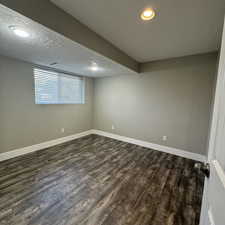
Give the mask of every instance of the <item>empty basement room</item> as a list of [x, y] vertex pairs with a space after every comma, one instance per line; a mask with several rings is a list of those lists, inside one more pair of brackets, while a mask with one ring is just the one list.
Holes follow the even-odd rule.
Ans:
[[111, 1], [99, 0], [0, 0], [0, 199], [0, 225], [225, 225], [225, 63], [225, 0], [166, 0], [115, 0]]

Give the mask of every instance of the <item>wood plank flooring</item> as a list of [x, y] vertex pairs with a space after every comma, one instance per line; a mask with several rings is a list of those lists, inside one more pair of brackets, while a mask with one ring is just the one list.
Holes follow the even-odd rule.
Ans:
[[204, 177], [194, 170], [194, 161], [148, 149], [108, 138], [95, 135], [92, 135], [20, 157], [5, 161], [0, 163], [0, 225], [7, 225], [199, 225], [199, 219]]

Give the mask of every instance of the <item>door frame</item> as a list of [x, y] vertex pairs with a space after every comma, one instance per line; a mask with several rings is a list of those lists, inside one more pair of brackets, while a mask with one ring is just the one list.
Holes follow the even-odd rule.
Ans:
[[[220, 180], [224, 186], [225, 188], [225, 177], [224, 172], [218, 161], [213, 159], [214, 148], [216, 139], [217, 125], [219, 117], [219, 110], [221, 94], [222, 94], [223, 85], [225, 81], [225, 42], [223, 39], [223, 41], [218, 59], [216, 77], [214, 95], [212, 106], [211, 122], [210, 125], [208, 141], [208, 148], [207, 163], [210, 163], [210, 167], [212, 167], [213, 166], [217, 173]], [[200, 220], [200, 225], [215, 225], [215, 224], [211, 210], [209, 207], [208, 198], [207, 199], [208, 193], [208, 187], [209, 183], [208, 178], [205, 178], [203, 197], [202, 202], [202, 206]], [[223, 33], [222, 37], [225, 38], [225, 21], [224, 23], [223, 29]]]

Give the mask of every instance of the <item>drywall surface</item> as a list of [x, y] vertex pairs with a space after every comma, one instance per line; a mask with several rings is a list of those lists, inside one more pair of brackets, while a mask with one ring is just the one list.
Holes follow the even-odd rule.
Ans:
[[12, 0], [0, 0], [0, 4], [1, 4], [25, 16], [38, 23], [43, 25], [48, 28], [90, 49], [112, 60], [129, 68], [134, 71], [139, 72], [139, 63], [126, 54], [106, 40], [73, 17], [61, 9], [51, 2], [47, 0], [22, 0], [18, 1]]
[[[33, 70], [34, 66], [31, 64], [5, 57], [0, 56], [0, 124], [1, 131], [0, 140], [0, 153], [36, 144], [88, 130], [92, 128], [92, 112], [93, 80], [89, 78], [86, 78], [86, 97], [85, 104], [69, 105], [35, 105], [34, 83]], [[61, 130], [63, 128], [66, 130], [63, 134]]]
[[[143, 64], [139, 75], [127, 75], [116, 77], [95, 79], [94, 84], [94, 129], [97, 129], [141, 140], [176, 148], [199, 154], [206, 154], [207, 142], [211, 103], [213, 94], [213, 88], [216, 71], [217, 54], [206, 54], [204, 55], [192, 56], [160, 61]], [[115, 129], [111, 129], [113, 124]]]

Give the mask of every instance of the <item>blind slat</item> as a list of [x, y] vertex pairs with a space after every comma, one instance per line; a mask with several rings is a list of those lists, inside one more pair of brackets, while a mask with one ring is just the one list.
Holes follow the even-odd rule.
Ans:
[[55, 72], [51, 71], [43, 70], [35, 68], [34, 70], [35, 90], [35, 103], [38, 104], [84, 104], [84, 79], [79, 77], [69, 75]]

